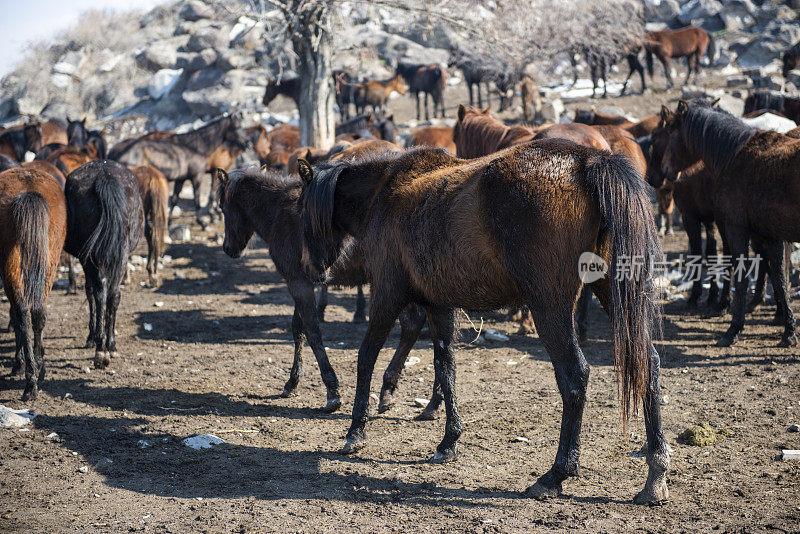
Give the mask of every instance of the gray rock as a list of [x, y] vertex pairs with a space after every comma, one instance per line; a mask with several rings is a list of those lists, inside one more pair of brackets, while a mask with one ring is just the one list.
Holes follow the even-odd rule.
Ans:
[[220, 50], [228, 47], [228, 40], [226, 35], [222, 31], [212, 28], [207, 28], [191, 35], [185, 47], [186, 51], [191, 52], [200, 52], [206, 49]]
[[752, 42], [743, 53], [739, 54], [737, 61], [740, 67], [748, 67], [765, 66], [779, 59], [785, 47], [776, 41], [763, 37], [758, 37]]
[[673, 20], [679, 15], [681, 10], [680, 5], [677, 0], [644, 0], [644, 11], [645, 19], [649, 21], [661, 21], [665, 22]]
[[188, 242], [191, 238], [191, 233], [189, 227], [186, 225], [180, 225], [176, 226], [169, 227], [169, 235], [174, 243]]
[[691, 0], [682, 6], [678, 19], [684, 24], [690, 24], [698, 19], [708, 19], [720, 13], [723, 7], [719, 0]]
[[177, 68], [182, 68], [186, 73], [190, 73], [204, 69], [214, 64], [218, 57], [217, 52], [210, 48], [208, 48], [196, 53], [178, 53], [176, 62], [175, 64]]
[[0, 427], [21, 427], [29, 424], [36, 415], [35, 413], [28, 409], [19, 410], [15, 410], [2, 405], [0, 405]]
[[788, 427], [788, 431], [791, 432], [800, 432], [800, 425], [796, 424], [793, 424]]
[[729, 76], [726, 82], [726, 86], [729, 88], [738, 87], [747, 87], [751, 85], [751, 79], [745, 76]]
[[187, 446], [196, 450], [213, 447], [211, 445], [224, 444], [224, 440], [212, 434], [202, 434], [183, 439], [182, 443]]
[[800, 39], [800, 24], [785, 22], [776, 20], [768, 24], [765, 29], [768, 35], [769, 35], [779, 42], [783, 44], [785, 49], [792, 46]]
[[179, 16], [184, 20], [194, 22], [203, 19], [209, 19], [213, 17], [214, 13], [212, 8], [206, 4], [198, 0], [189, 0], [184, 6], [179, 13]]
[[84, 52], [76, 51], [71, 51], [64, 54], [53, 67], [53, 72], [55, 73], [69, 75], [73, 76], [77, 75], [79, 69], [85, 60], [85, 56]]
[[263, 94], [263, 85], [257, 83], [257, 75], [244, 70], [229, 70], [212, 85], [192, 90], [183, 90], [183, 99], [193, 112], [202, 115], [217, 115], [229, 110], [242, 107], [254, 109], [259, 105], [260, 99]]
[[7, 98], [0, 103], [0, 121], [7, 120], [19, 116], [20, 114], [19, 104], [16, 98]]
[[137, 64], [147, 69], [155, 71], [163, 69], [173, 68], [176, 64], [178, 55], [175, 46], [171, 43], [158, 43], [158, 42], [143, 50], [141, 53], [136, 56], [136, 60]]
[[217, 57], [215, 64], [217, 68], [223, 71], [227, 71], [237, 69], [254, 69], [256, 65], [255, 57], [250, 54], [243, 54], [231, 49], [227, 49], [220, 52]]
[[148, 93], [152, 98], [157, 100], [168, 94], [175, 87], [183, 73], [183, 69], [161, 69], [152, 76], [147, 87]]

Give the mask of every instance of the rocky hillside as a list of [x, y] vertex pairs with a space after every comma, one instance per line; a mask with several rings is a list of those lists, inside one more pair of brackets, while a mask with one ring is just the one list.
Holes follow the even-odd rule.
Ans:
[[[110, 134], [126, 135], [144, 129], [170, 129], [206, 120], [232, 109], [241, 110], [248, 118], [270, 123], [292, 120], [291, 113], [269, 114], [260, 103], [267, 77], [292, 68], [291, 59], [282, 67], [277, 59], [288, 56], [280, 49], [270, 49], [262, 38], [271, 16], [257, 18], [247, 12], [242, 1], [206, 2], [202, 0], [183, 0], [164, 4], [146, 13], [113, 14], [101, 12], [88, 13], [79, 25], [66, 32], [51, 46], [34, 45], [20, 61], [19, 67], [0, 82], [0, 122], [16, 121], [21, 117], [86, 117], [107, 127]], [[720, 53], [714, 63], [737, 87], [776, 86], [780, 53], [800, 39], [796, 8], [800, 2], [735, 0], [644, 0], [649, 29], [696, 24], [714, 33]], [[453, 39], [444, 27], [424, 25], [413, 19], [360, 4], [344, 5], [342, 31], [337, 31], [335, 67], [345, 67], [360, 75], [385, 76], [396, 59], [446, 62]], [[560, 58], [541, 81], [542, 85], [555, 85], [572, 76], [566, 58]], [[800, 77], [795, 77], [795, 86], [800, 87]]]

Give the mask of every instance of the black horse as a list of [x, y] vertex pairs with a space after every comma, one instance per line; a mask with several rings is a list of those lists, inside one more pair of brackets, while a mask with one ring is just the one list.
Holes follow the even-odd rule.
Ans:
[[[302, 351], [304, 340], [308, 341], [315, 356], [327, 391], [327, 401], [323, 411], [334, 412], [341, 404], [336, 374], [329, 362], [319, 326], [319, 314], [314, 297], [314, 286], [302, 266], [303, 248], [297, 202], [302, 184], [296, 175], [290, 176], [272, 171], [249, 168], [233, 171], [230, 176], [223, 170], [218, 170], [221, 206], [225, 216], [225, 235], [223, 249], [227, 255], [237, 258], [242, 255], [253, 235], [257, 234], [268, 244], [270, 256], [277, 270], [285, 280], [295, 304], [292, 326], [294, 342], [294, 359], [289, 378], [281, 395], [287, 397], [293, 395], [302, 375]], [[385, 412], [393, 403], [393, 395], [407, 356], [417, 339], [425, 320], [424, 311], [411, 306], [401, 317], [401, 341], [385, 374], [379, 409]], [[343, 254], [329, 283], [349, 287], [369, 283], [359, 253]], [[356, 317], [364, 315], [364, 297], [361, 293], [356, 306]], [[431, 418], [438, 403], [433, 403], [422, 418]]]
[[86, 277], [85, 287], [90, 311], [87, 346], [95, 345], [94, 367], [102, 368], [110, 364], [110, 358], [116, 355], [115, 328], [116, 315], [120, 299], [120, 286], [126, 274], [128, 257], [137, 245], [143, 233], [144, 215], [136, 177], [128, 168], [114, 161], [98, 160], [89, 162], [72, 172], [67, 178], [65, 192], [67, 203], [67, 235], [64, 247], [65, 251], [79, 258]]

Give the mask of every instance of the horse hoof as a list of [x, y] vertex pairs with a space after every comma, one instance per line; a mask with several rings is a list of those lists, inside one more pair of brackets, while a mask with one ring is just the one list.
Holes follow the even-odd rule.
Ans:
[[663, 503], [667, 501], [669, 497], [669, 492], [665, 481], [655, 488], [651, 487], [646, 487], [633, 498], [633, 503], [639, 505], [651, 505]]
[[367, 322], [366, 316], [364, 315], [355, 315], [352, 320], [353, 325], [354, 324], [362, 324]]
[[415, 420], [420, 421], [432, 421], [436, 419], [437, 410], [431, 410], [425, 409], [419, 414], [415, 417]]
[[96, 351], [94, 359], [94, 369], [103, 369], [107, 367], [110, 363], [110, 358], [108, 353], [100, 351]]
[[524, 493], [525, 496], [539, 500], [543, 500], [556, 497], [560, 495], [562, 491], [562, 487], [560, 483], [555, 486], [548, 486], [544, 484], [539, 480], [533, 486], [529, 487]]
[[728, 347], [732, 345], [736, 342], [736, 336], [731, 336], [726, 334], [719, 339], [716, 344], [717, 347]]
[[328, 413], [332, 413], [338, 410], [341, 406], [341, 401], [339, 397], [337, 397], [328, 399], [325, 405], [322, 409], [323, 412]]
[[365, 447], [367, 442], [362, 438], [348, 438], [345, 444], [339, 451], [340, 454], [350, 454], [355, 452]]
[[794, 334], [790, 336], [784, 336], [779, 343], [778, 346], [783, 348], [788, 347], [792, 347], [797, 346], [798, 342], [797, 334]]
[[118, 352], [116, 350], [112, 350], [108, 352], [108, 356], [112, 359], [117, 357], [118, 356]]
[[387, 393], [381, 395], [377, 409], [378, 413], [383, 413], [387, 411], [393, 407], [395, 403], [393, 396]]
[[432, 463], [445, 463], [455, 461], [457, 457], [457, 447], [455, 444], [450, 448], [446, 449], [443, 451], [438, 450], [432, 457], [430, 461]]
[[91, 336], [87, 337], [84, 347], [85, 348], [92, 348], [95, 344], [95, 342], [93, 336], [89, 335]]
[[280, 395], [283, 398], [288, 398], [292, 397], [296, 395], [295, 389], [297, 385], [294, 385], [290, 386], [288, 383], [284, 388]]
[[21, 400], [24, 402], [31, 401], [35, 401], [38, 396], [38, 389], [35, 387], [26, 387], [26, 388], [22, 395]]

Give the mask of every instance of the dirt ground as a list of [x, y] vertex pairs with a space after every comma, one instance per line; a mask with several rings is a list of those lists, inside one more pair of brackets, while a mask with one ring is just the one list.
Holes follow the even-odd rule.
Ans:
[[[61, 288], [51, 294], [46, 339], [48, 375], [39, 399], [30, 406], [38, 415], [28, 431], [0, 428], [0, 532], [271, 532], [276, 531], [331, 532], [493, 532], [562, 531], [800, 532], [800, 462], [779, 460], [780, 449], [800, 449], [800, 434], [786, 431], [790, 424], [800, 423], [800, 349], [776, 349], [780, 328], [769, 325], [775, 306], [764, 306], [751, 317], [738, 344], [723, 350], [712, 346], [727, 325], [727, 318], [713, 316], [704, 308], [689, 314], [680, 301], [665, 304], [664, 338], [661, 342], [664, 432], [672, 450], [669, 503], [645, 508], [629, 503], [645, 482], [644, 431], [641, 417], [631, 422], [629, 437], [623, 435], [610, 355], [608, 320], [594, 302], [588, 341], [583, 348], [592, 370], [584, 420], [581, 475], [564, 483], [564, 496], [541, 503], [519, 494], [551, 466], [556, 451], [561, 408], [551, 364], [536, 336], [515, 336], [516, 326], [498, 313], [483, 316], [483, 327], [509, 333], [510, 341], [473, 344], [476, 333], [464, 318], [457, 353], [457, 394], [465, 424], [458, 461], [440, 466], [427, 463], [443, 433], [443, 414], [436, 421], [417, 422], [415, 398], [428, 398], [433, 382], [431, 342], [421, 339], [412, 352], [391, 411], [374, 417], [368, 424], [369, 446], [352, 457], [338, 455], [349, 421], [355, 382], [355, 354], [366, 327], [350, 324], [355, 291], [333, 289], [323, 334], [342, 387], [343, 407], [334, 415], [321, 412], [326, 395], [309, 348], [305, 348], [305, 375], [295, 398], [279, 398], [290, 365], [292, 300], [263, 248], [255, 247], [240, 261], [226, 257], [218, 243], [221, 224], [204, 232], [192, 225], [192, 242], [171, 245], [162, 285], [156, 290], [140, 287], [147, 274], [137, 270], [123, 294], [118, 320], [120, 354], [105, 371], [92, 370], [93, 350], [84, 348], [88, 310], [85, 295], [67, 296]], [[679, 444], [677, 434], [700, 421], [731, 432], [709, 448]], [[22, 380], [0, 380], [0, 404], [21, 409]], [[227, 442], [198, 452], [183, 445], [180, 440], [200, 433], [215, 433]], [[373, 392], [400, 336], [396, 328], [378, 362]], [[687, 240], [681, 231], [664, 242], [669, 253], [684, 252]], [[14, 336], [4, 333], [0, 339], [5, 365], [10, 366]], [[656, 112], [664, 94], [630, 98], [631, 107], [647, 97]]]

